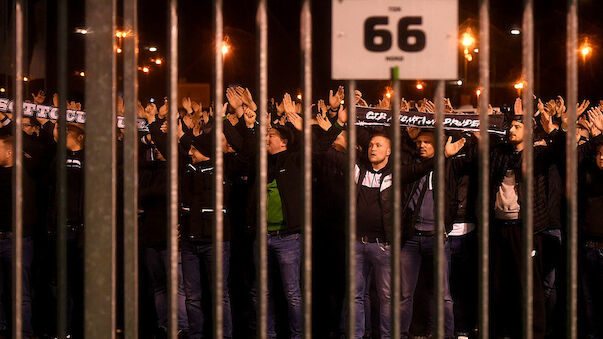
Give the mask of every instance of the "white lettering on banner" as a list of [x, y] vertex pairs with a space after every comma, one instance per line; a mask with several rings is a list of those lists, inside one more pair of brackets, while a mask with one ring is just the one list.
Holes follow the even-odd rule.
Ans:
[[26, 116], [34, 116], [35, 114], [36, 105], [32, 103], [23, 102], [23, 115]]
[[457, 48], [458, 26], [458, 0], [333, 0], [332, 5], [332, 79], [390, 79], [392, 67], [398, 67], [400, 79], [456, 79], [458, 75]]
[[76, 111], [76, 117], [75, 122], [83, 124], [85, 123], [85, 113], [82, 111]]
[[53, 120], [58, 120], [58, 108], [53, 107], [50, 112], [49, 114], [49, 118]]
[[[23, 115], [30, 117], [34, 116], [37, 118], [54, 120], [58, 120], [58, 108], [50, 106], [33, 104], [28, 102], [23, 102]], [[66, 118], [67, 122], [85, 124], [86, 118], [86, 114], [84, 111], [74, 110], [66, 110]], [[14, 102], [6, 98], [0, 98], [0, 112], [9, 113], [13, 113], [13, 108]], [[137, 120], [137, 127], [139, 131], [148, 132], [148, 124], [145, 119], [139, 118]], [[125, 126], [125, 121], [123, 116], [117, 116], [117, 127], [123, 129]]]
[[37, 116], [38, 118], [47, 119], [48, 117], [48, 115], [52, 108], [48, 106], [39, 106], [38, 109]]

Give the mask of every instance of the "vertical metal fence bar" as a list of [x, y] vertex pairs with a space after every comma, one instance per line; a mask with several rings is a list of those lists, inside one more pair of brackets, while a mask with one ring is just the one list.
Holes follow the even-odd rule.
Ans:
[[396, 339], [400, 337], [400, 309], [399, 305], [400, 295], [400, 279], [401, 231], [401, 176], [401, 129], [400, 124], [401, 86], [399, 78], [399, 69], [396, 67], [392, 69], [392, 85], [393, 93], [391, 105], [392, 112], [391, 119], [391, 149], [392, 151], [390, 159], [393, 164], [392, 181], [393, 188], [392, 211], [393, 213], [391, 223], [392, 231], [391, 248], [391, 295], [390, 299], [391, 305], [391, 338]]
[[445, 86], [443, 80], [438, 80], [436, 84], [435, 99], [435, 129], [436, 147], [434, 195], [434, 202], [435, 232], [434, 273], [435, 280], [434, 287], [435, 291], [434, 295], [435, 301], [435, 329], [434, 333], [436, 338], [444, 338], [444, 266], [446, 263], [444, 257], [445, 234], [444, 217], [445, 161], [444, 148], [445, 142], [445, 138], [443, 122], [444, 118], [444, 96]]
[[123, 47], [124, 51], [124, 95], [125, 115], [124, 148], [123, 156], [124, 198], [123, 212], [124, 216], [124, 272], [124, 333], [126, 339], [135, 339], [139, 338], [138, 329], [138, 303], [139, 297], [138, 288], [138, 149], [137, 109], [138, 95], [137, 63], [138, 51], [137, 0], [124, 0], [124, 29], [128, 34], [124, 41]]
[[311, 125], [312, 113], [311, 107], [313, 98], [312, 93], [312, 27], [311, 0], [304, 0], [302, 6], [300, 23], [302, 60], [303, 96], [303, 109], [303, 176], [302, 180], [303, 184], [303, 270], [303, 290], [304, 338], [309, 339], [312, 337], [312, 231], [312, 127]]
[[13, 200], [12, 202], [13, 224], [12, 259], [12, 284], [13, 288], [12, 299], [13, 338], [19, 339], [22, 338], [22, 230], [23, 212], [22, 208], [23, 204], [22, 182], [23, 166], [23, 137], [22, 126], [23, 104], [23, 47], [24, 43], [23, 22], [23, 0], [16, 0], [14, 10], [14, 35], [14, 92], [15, 96], [13, 120], [14, 151], [13, 154], [14, 164], [12, 174]]
[[168, 41], [169, 49], [168, 56], [169, 60], [168, 75], [168, 160], [169, 171], [168, 174], [169, 179], [168, 184], [168, 226], [167, 224], [168, 242], [169, 268], [167, 285], [168, 289], [168, 337], [171, 339], [177, 339], [178, 323], [178, 297], [177, 293], [178, 279], [178, 167], [178, 149], [177, 136], [178, 112], [177, 108], [178, 104], [178, 31], [177, 0], [169, 0], [168, 5]]
[[221, 339], [223, 336], [223, 306], [222, 302], [223, 296], [223, 215], [222, 211], [223, 199], [223, 164], [222, 139], [223, 121], [221, 112], [223, 99], [223, 55], [221, 50], [223, 38], [223, 4], [222, 0], [214, 0], [214, 39], [215, 43], [214, 50], [215, 67], [214, 72], [214, 102], [215, 106], [214, 133], [215, 156], [214, 185], [215, 192], [214, 201], [214, 217], [213, 248], [213, 309], [213, 318], [214, 322], [213, 331], [213, 335], [214, 339]]
[[86, 48], [86, 70], [89, 75], [86, 79], [86, 124], [95, 127], [86, 129], [85, 146], [86, 157], [85, 172], [85, 238], [87, 239], [85, 249], [85, 338], [115, 338], [115, 278], [116, 174], [115, 142], [116, 138], [115, 95], [115, 75], [116, 71], [114, 50], [115, 44], [115, 0], [87, 0], [86, 5], [86, 22], [91, 34], [87, 35]]
[[356, 136], [356, 118], [355, 95], [356, 84], [355, 80], [348, 81], [348, 93], [347, 102], [348, 112], [347, 159], [346, 186], [347, 193], [346, 244], [346, 268], [347, 266], [346, 293], [347, 307], [346, 334], [347, 338], [351, 338], [355, 337], [355, 293], [356, 283], [355, 279], [356, 263], [355, 255], [356, 237], [356, 229], [357, 223], [356, 219], [357, 209], [356, 183], [355, 178], [356, 156], [356, 147], [357, 143]]
[[256, 19], [256, 27], [257, 33], [256, 47], [258, 55], [258, 66], [257, 70], [258, 76], [259, 104], [259, 108], [257, 116], [259, 121], [257, 136], [256, 180], [257, 184], [257, 217], [256, 224], [257, 228], [256, 239], [256, 250], [257, 254], [256, 263], [256, 294], [257, 298], [256, 319], [256, 337], [261, 339], [266, 338], [267, 332], [267, 277], [268, 273], [267, 264], [267, 231], [266, 206], [267, 193], [265, 187], [267, 187], [267, 151], [264, 139], [267, 133], [267, 129], [270, 122], [267, 117], [268, 107], [268, 35], [267, 0], [258, 0], [258, 5]]
[[67, 221], [66, 214], [67, 199], [66, 152], [66, 121], [67, 77], [67, 50], [68, 40], [67, 31], [68, 9], [67, 0], [59, 0], [58, 5], [57, 38], [57, 45], [58, 92], [59, 100], [57, 159], [56, 163], [57, 169], [57, 197], [56, 195], [58, 209], [57, 214], [57, 225], [56, 229], [57, 235], [56, 243], [57, 255], [57, 334], [58, 338], [65, 338], [67, 329], [67, 242], [66, 238], [67, 234]]
[[523, 160], [523, 199], [521, 207], [523, 222], [523, 251], [522, 260], [523, 280], [522, 285], [524, 290], [522, 303], [523, 305], [523, 338], [530, 339], [533, 337], [533, 268], [532, 261], [533, 239], [533, 170], [534, 166], [533, 151], [533, 120], [534, 106], [533, 108], [534, 64], [533, 54], [534, 48], [533, 15], [533, 0], [525, 0], [524, 5], [522, 35], [522, 50], [523, 54], [522, 67], [523, 77], [525, 84], [522, 95], [522, 99], [524, 108], [524, 117], [523, 121], [524, 125]]
[[578, 230], [577, 217], [578, 201], [577, 162], [576, 129], [576, 117], [577, 113], [575, 104], [578, 100], [578, 5], [577, 0], [568, 0], [567, 27], [567, 37], [566, 54], [567, 62], [566, 66], [567, 72], [566, 84], [567, 94], [568, 121], [566, 143], [566, 186], [567, 208], [567, 306], [566, 318], [567, 316], [566, 338], [577, 338], [577, 302], [578, 242]]
[[489, 217], [489, 158], [488, 109], [490, 94], [490, 76], [489, 72], [490, 56], [489, 0], [481, 0], [479, 10], [479, 20], [480, 24], [479, 37], [479, 87], [481, 91], [478, 106], [480, 118], [480, 139], [478, 144], [479, 152], [479, 210], [478, 214], [479, 224], [479, 274], [478, 278], [479, 282], [479, 301], [478, 305], [479, 311], [478, 315], [479, 321], [479, 337], [483, 339], [489, 338]]

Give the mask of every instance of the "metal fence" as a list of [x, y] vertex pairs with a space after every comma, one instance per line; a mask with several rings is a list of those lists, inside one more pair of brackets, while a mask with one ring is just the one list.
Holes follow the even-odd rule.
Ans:
[[[116, 177], [115, 128], [116, 66], [114, 50], [116, 0], [87, 0], [86, 5], [86, 23], [92, 33], [86, 39], [86, 102], [88, 123], [95, 126], [86, 130], [86, 151], [94, 156], [86, 157], [86, 206], [85, 210], [86, 238], [96, 239], [85, 244], [85, 334], [87, 338], [115, 338], [116, 288], [116, 256], [115, 226], [117, 213], [124, 213], [124, 292], [125, 338], [138, 338], [138, 334], [137, 145], [136, 112], [137, 92], [137, 0], [123, 0], [125, 29], [133, 33], [124, 42], [124, 84], [126, 124], [124, 150], [124, 198], [124, 211], [116, 211]], [[479, 100], [480, 127], [479, 162], [479, 337], [489, 338], [489, 144], [487, 125], [490, 90], [489, 59], [489, 0], [479, 0], [480, 37], [479, 78], [481, 93]], [[310, 119], [312, 96], [312, 33], [310, 0], [303, 0], [300, 25], [303, 60], [301, 71], [304, 89], [303, 158], [303, 189], [299, 190], [303, 198], [303, 278], [304, 338], [312, 337], [312, 241], [311, 140]], [[177, 129], [178, 29], [177, 0], [169, 0], [169, 143], [168, 242], [170, 265], [168, 284], [169, 298], [169, 338], [177, 338], [177, 207]], [[15, 0], [15, 21], [14, 78], [15, 100], [14, 125], [15, 147], [13, 226], [13, 338], [21, 339], [21, 265], [23, 140], [21, 132], [23, 108], [23, 0]], [[567, 174], [566, 179], [568, 228], [567, 265], [567, 338], [577, 338], [577, 177], [575, 136], [576, 130], [576, 108], [570, 103], [566, 149]], [[443, 270], [444, 260], [444, 200], [443, 113], [444, 81], [438, 81], [435, 98], [437, 147], [435, 208], [437, 244], [434, 258], [436, 338], [444, 338]], [[348, 314], [346, 328], [348, 338], [354, 335], [355, 294], [356, 192], [354, 169], [356, 161], [356, 115], [354, 105], [349, 105], [346, 241], [347, 265], [346, 295]], [[66, 174], [65, 163], [66, 105], [60, 100], [59, 141], [57, 170], [59, 216], [58, 221], [58, 331], [63, 336], [66, 328]], [[527, 141], [524, 156], [523, 247], [524, 292], [523, 307], [523, 338], [532, 338], [532, 272], [531, 258], [533, 230], [532, 199], [533, 165], [533, 145]], [[267, 300], [267, 255], [266, 190], [257, 191], [257, 263], [257, 338], [266, 338]], [[401, 179], [400, 128], [392, 123], [394, 174], [393, 217], [392, 300], [400, 300]], [[268, 51], [267, 0], [258, 0], [256, 17], [258, 62], [257, 75], [259, 94], [259, 136], [266, 135]], [[523, 78], [526, 82], [522, 97], [529, 117], [533, 114], [534, 53], [533, 0], [525, 0], [523, 20]], [[222, 338], [222, 273], [223, 218], [221, 213], [215, 213], [215, 231], [213, 237], [213, 337]], [[569, 103], [577, 102], [577, 0], [568, 0], [567, 27], [567, 97]], [[58, 52], [59, 96], [65, 99], [67, 92], [67, 0], [59, 0], [58, 5]], [[221, 148], [222, 121], [216, 118], [214, 205], [216, 212], [223, 209], [223, 162]], [[223, 105], [223, 69], [220, 45], [216, 43], [214, 61], [214, 101], [216, 109]], [[267, 186], [267, 155], [263, 140], [259, 137], [257, 158], [258, 188]], [[214, 42], [223, 41], [223, 0], [213, 0]], [[393, 121], [399, 117], [400, 81], [393, 75]], [[392, 307], [392, 337], [399, 338], [399, 307]], [[533, 140], [531, 119], [525, 119], [525, 140]], [[349, 81], [347, 103], [354, 102], [355, 81]]]

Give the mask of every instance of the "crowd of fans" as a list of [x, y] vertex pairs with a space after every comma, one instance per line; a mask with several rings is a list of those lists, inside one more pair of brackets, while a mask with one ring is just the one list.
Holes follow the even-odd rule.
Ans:
[[[211, 332], [211, 286], [212, 262], [214, 148], [223, 151], [224, 189], [223, 309], [224, 337], [255, 337], [255, 254], [256, 190], [267, 190], [268, 256], [268, 338], [301, 338], [303, 324], [301, 276], [302, 238], [301, 184], [303, 167], [301, 153], [302, 107], [286, 93], [280, 103], [271, 99], [268, 112], [258, 112], [250, 90], [232, 86], [227, 90], [225, 107], [206, 107], [185, 97], [178, 111], [179, 209], [178, 325], [181, 337], [200, 338]], [[402, 126], [402, 144], [393, 146], [386, 127], [358, 127], [355, 176], [357, 200], [356, 264], [355, 337], [389, 338], [391, 334], [391, 307], [400, 307], [401, 337], [428, 336], [432, 331], [433, 276], [429, 268], [434, 254], [434, 185], [435, 135], [433, 130]], [[470, 131], [446, 131], [445, 154], [445, 224], [444, 305], [446, 337], [477, 338], [478, 231], [477, 210], [490, 209], [491, 326], [493, 337], [521, 337], [522, 263], [522, 216], [525, 208], [522, 151], [527, 141], [524, 137], [524, 107], [518, 98], [512, 111], [505, 114], [506, 135], [490, 134], [489, 206], [478, 207], [478, 134]], [[312, 106], [313, 244], [313, 313], [317, 337], [338, 337], [345, 332], [345, 195], [347, 109], [344, 103], [344, 87], [340, 87]], [[534, 116], [533, 247], [534, 337], [563, 337], [566, 227], [565, 158], [567, 111], [562, 97], [543, 103], [540, 99]], [[23, 336], [55, 337], [57, 187], [56, 172], [57, 122], [25, 116], [23, 120]], [[139, 224], [141, 284], [141, 333], [147, 337], [161, 337], [167, 326], [167, 198], [168, 102], [157, 108], [156, 104], [138, 105], [138, 117], [148, 120], [148, 132], [139, 132]], [[603, 337], [603, 135], [603, 101], [592, 106], [587, 100], [577, 105], [578, 194], [580, 317], [581, 333], [592, 338]], [[67, 126], [68, 331], [74, 338], [83, 337], [83, 263], [85, 240], [84, 179], [85, 153], [85, 128], [94, 128], [70, 122]], [[9, 305], [12, 247], [12, 169], [14, 162], [11, 114], [0, 113], [0, 274], [0, 333], [10, 337]], [[389, 159], [393, 147], [402, 150], [402, 201], [401, 300], [391, 300], [391, 271], [392, 165]], [[257, 138], [265, 138], [268, 155], [268, 187], [258, 187], [256, 169]], [[434, 103], [426, 99], [408, 102], [402, 99], [402, 111], [434, 112]], [[215, 119], [223, 119], [222, 145], [214, 145], [213, 127]], [[257, 114], [268, 114], [268, 135], [259, 135]], [[118, 166], [122, 166], [123, 135], [118, 131]], [[46, 96], [43, 91], [31, 95], [35, 104], [45, 104]], [[385, 97], [375, 106], [390, 109], [390, 100]], [[356, 90], [356, 105], [369, 106]], [[449, 100], [444, 101], [446, 113], [456, 113]], [[118, 169], [118, 191], [126, 179]], [[123, 100], [119, 99], [116, 112], [123, 115]], [[68, 108], [81, 109], [80, 103], [68, 102]], [[118, 219], [118, 238], [123, 227]], [[56, 94], [52, 105], [59, 106]], [[491, 109], [490, 114], [504, 114]]]

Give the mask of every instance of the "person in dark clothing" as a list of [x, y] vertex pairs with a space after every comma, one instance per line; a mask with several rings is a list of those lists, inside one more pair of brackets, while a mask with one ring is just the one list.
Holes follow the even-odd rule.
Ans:
[[[522, 288], [522, 231], [523, 223], [521, 218], [524, 189], [522, 179], [522, 153], [525, 142], [523, 138], [524, 134], [523, 115], [515, 115], [510, 123], [506, 142], [494, 146], [491, 152], [490, 169], [490, 197], [492, 250], [493, 308], [492, 306], [493, 332], [499, 336], [520, 336], [521, 320], [520, 316]], [[533, 275], [534, 337], [544, 338], [546, 326], [544, 291], [542, 268], [542, 238], [539, 233], [547, 229], [551, 225], [547, 192], [549, 169], [553, 162], [553, 154], [557, 154], [558, 147], [563, 144], [563, 135], [545, 113], [541, 115], [541, 120], [546, 136], [547, 146], [534, 146], [533, 220], [535, 233], [532, 253]]]
[[[140, 228], [139, 229], [141, 246], [144, 250], [145, 264], [147, 269], [149, 285], [152, 286], [158, 331], [161, 335], [167, 330], [168, 320], [167, 291], [167, 273], [169, 269], [169, 253], [167, 249], [167, 189], [168, 171], [166, 158], [167, 146], [167, 138], [161, 127], [167, 119], [158, 113], [153, 123], [149, 126], [150, 134], [141, 138], [146, 154], [140, 168], [139, 187]], [[182, 332], [188, 330], [189, 324], [185, 304], [185, 294], [183, 285], [181, 261], [179, 257], [178, 274], [178, 329]], [[160, 108], [161, 113], [167, 110], [165, 105]]]
[[[213, 196], [214, 170], [214, 161], [210, 158], [213, 148], [213, 134], [202, 134], [195, 137], [190, 129], [186, 132], [182, 131], [180, 139], [180, 150], [188, 149], [190, 159], [180, 180], [181, 194], [180, 212], [182, 266], [184, 286], [186, 297], [186, 308], [189, 319], [189, 338], [203, 338], [203, 327], [206, 317], [203, 311], [202, 298], [206, 298], [212, 293], [202, 288], [205, 284], [211, 286], [213, 280], [203, 281], [204, 277], [212, 277], [213, 253], [212, 237], [215, 230], [213, 224], [214, 213]], [[223, 266], [223, 337], [228, 338], [232, 337], [232, 324], [231, 305], [229, 289], [230, 233], [230, 217], [232, 213], [230, 202], [230, 194], [233, 182], [245, 170], [246, 162], [240, 154], [236, 152], [234, 148], [241, 150], [242, 141], [238, 133], [227, 119], [225, 121], [222, 149], [224, 153], [223, 158], [224, 163], [223, 210], [223, 250], [222, 254]], [[232, 140], [233, 147], [226, 136]], [[186, 127], [181, 124], [180, 129]]]
[[[85, 184], [84, 173], [85, 158], [84, 143], [84, 132], [82, 128], [74, 124], [66, 125], [67, 132], [66, 145], [66, 184], [67, 192], [66, 197], [67, 243], [68, 321], [67, 332], [77, 337], [83, 336], [84, 262], [84, 188]], [[47, 223], [47, 228], [51, 258], [56, 258], [57, 215], [58, 209], [56, 197], [57, 193], [56, 180], [56, 159], [53, 159], [50, 169], [51, 173], [49, 179], [52, 184], [49, 190], [48, 200], [50, 205]], [[52, 269], [50, 284], [53, 296], [56, 301], [57, 285], [57, 268], [55, 259], [50, 261]], [[53, 133], [55, 147], [58, 136], [57, 125], [49, 121], [44, 124], [44, 129]]]
[[[435, 137], [433, 132], [428, 130], [422, 130], [415, 140], [416, 150], [418, 158], [409, 154], [405, 154], [405, 164], [416, 163], [423, 165], [424, 170], [403, 182], [405, 186], [403, 190], [403, 241], [400, 260], [401, 266], [401, 334], [404, 339], [408, 337], [413, 314], [414, 295], [423, 259], [432, 260], [435, 248], [434, 239], [435, 234], [433, 168], [435, 153]], [[445, 337], [454, 337], [454, 324], [453, 303], [448, 282], [450, 257], [450, 243], [445, 239], [444, 292]], [[448, 181], [445, 191], [447, 197], [454, 195], [454, 189], [455, 185], [451, 183], [451, 170], [453, 163], [458, 166], [468, 161], [449, 159], [446, 163], [446, 177]], [[453, 144], [450, 137], [445, 147], [445, 156], [448, 158], [458, 153], [465, 144], [466, 138], [461, 138]], [[445, 222], [446, 234], [452, 230], [453, 211], [457, 206], [453, 205], [452, 199], [448, 199], [445, 215]]]
[[579, 239], [579, 275], [584, 301], [586, 321], [586, 329], [585, 334], [590, 338], [603, 338], [603, 327], [600, 322], [603, 317], [603, 294], [601, 288], [603, 284], [603, 134], [600, 134], [581, 149], [584, 159], [579, 162], [579, 198], [578, 211]]
[[[13, 234], [13, 216], [12, 209], [13, 201], [12, 172], [14, 164], [14, 155], [13, 151], [14, 143], [12, 135], [8, 134], [0, 134], [0, 214], [0, 270], [0, 335], [8, 335], [10, 331], [10, 307], [4, 302], [10, 299], [12, 282]], [[32, 281], [31, 270], [34, 252], [32, 238], [36, 223], [36, 208], [35, 204], [36, 186], [32, 176], [30, 163], [26, 154], [23, 159], [24, 168], [22, 178], [23, 207], [22, 216], [22, 256], [21, 260], [22, 270], [22, 334], [25, 339], [34, 336], [32, 325], [32, 292], [31, 287]]]

